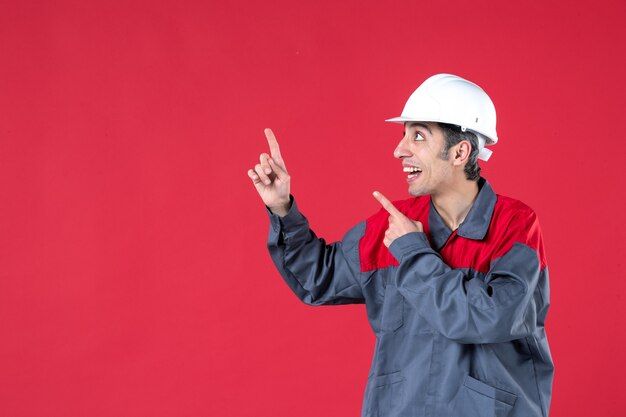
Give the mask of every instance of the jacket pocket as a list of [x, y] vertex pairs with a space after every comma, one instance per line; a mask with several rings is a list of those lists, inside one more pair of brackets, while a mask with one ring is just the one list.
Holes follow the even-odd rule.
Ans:
[[465, 379], [456, 398], [453, 417], [504, 417], [508, 416], [513, 408], [517, 398], [515, 394], [493, 387], [474, 378], [468, 375]]
[[369, 380], [365, 397], [364, 412], [364, 417], [382, 417], [396, 415], [398, 410], [404, 402], [404, 383], [405, 379], [401, 372], [399, 371], [388, 374], [376, 376], [372, 376]]
[[386, 286], [385, 291], [381, 321], [381, 331], [395, 331], [404, 325], [404, 299], [395, 286], [389, 282]]

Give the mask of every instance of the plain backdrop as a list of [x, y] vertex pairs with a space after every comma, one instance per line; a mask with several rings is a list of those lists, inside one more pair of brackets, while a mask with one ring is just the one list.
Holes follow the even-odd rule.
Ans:
[[300, 303], [278, 276], [265, 249], [268, 217], [245, 172], [267, 148], [262, 128], [273, 127], [292, 177], [292, 191], [318, 234], [332, 241], [380, 207], [370, 194], [376, 188], [393, 200], [407, 197], [404, 175], [392, 154], [403, 127], [382, 121], [399, 114], [410, 93], [427, 77], [440, 71], [456, 74], [482, 85], [497, 106], [499, 142], [482, 172], [498, 193], [521, 199], [536, 210], [542, 223], [551, 277], [552, 305], [547, 325], [556, 371], [551, 417], [625, 416], [625, 227], [624, 134], [626, 81], [626, 3], [622, 0], [547, 1], [266, 1], [84, 0], [0, 1], [0, 415], [10, 417], [229, 416], [358, 416], [375, 341], [362, 306], [311, 308]]

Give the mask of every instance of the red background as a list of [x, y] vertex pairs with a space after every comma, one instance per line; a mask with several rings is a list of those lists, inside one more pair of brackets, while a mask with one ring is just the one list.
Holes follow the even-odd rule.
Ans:
[[289, 291], [273, 267], [264, 247], [269, 222], [246, 173], [266, 147], [262, 128], [274, 128], [293, 179], [293, 192], [318, 233], [332, 241], [379, 207], [370, 192], [377, 188], [393, 199], [406, 197], [405, 178], [392, 154], [402, 128], [382, 121], [400, 112], [407, 97], [422, 80], [437, 72], [454, 72], [483, 86], [497, 105], [499, 141], [482, 171], [499, 193], [520, 198], [536, 210], [542, 222], [551, 275], [552, 307], [547, 326], [556, 368], [552, 416], [624, 416], [625, 273], [624, 125], [626, 4], [623, 0], [530, 2], [494, 1], [275, 1], [0, 1], [0, 416], [358, 416], [374, 343], [363, 306], [315, 308], [302, 305]]

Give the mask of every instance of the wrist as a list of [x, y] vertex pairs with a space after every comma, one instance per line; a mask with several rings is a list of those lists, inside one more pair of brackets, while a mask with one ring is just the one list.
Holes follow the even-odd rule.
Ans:
[[288, 214], [291, 207], [292, 203], [291, 197], [289, 197], [287, 201], [276, 204], [270, 205], [272, 206], [267, 206], [270, 211], [274, 214], [279, 216], [282, 217], [286, 216]]

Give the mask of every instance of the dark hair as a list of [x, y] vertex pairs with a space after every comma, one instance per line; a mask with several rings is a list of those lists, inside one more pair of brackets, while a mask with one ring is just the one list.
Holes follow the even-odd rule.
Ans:
[[459, 126], [451, 124], [442, 123], [438, 123], [441, 129], [445, 139], [445, 146], [440, 156], [441, 159], [447, 159], [448, 157], [449, 149], [463, 140], [468, 140], [471, 145], [471, 149], [467, 164], [465, 165], [464, 170], [467, 179], [470, 180], [477, 181], [480, 177], [480, 173], [481, 169], [478, 164], [479, 145], [477, 136], [473, 132], [467, 131], [463, 132]]

